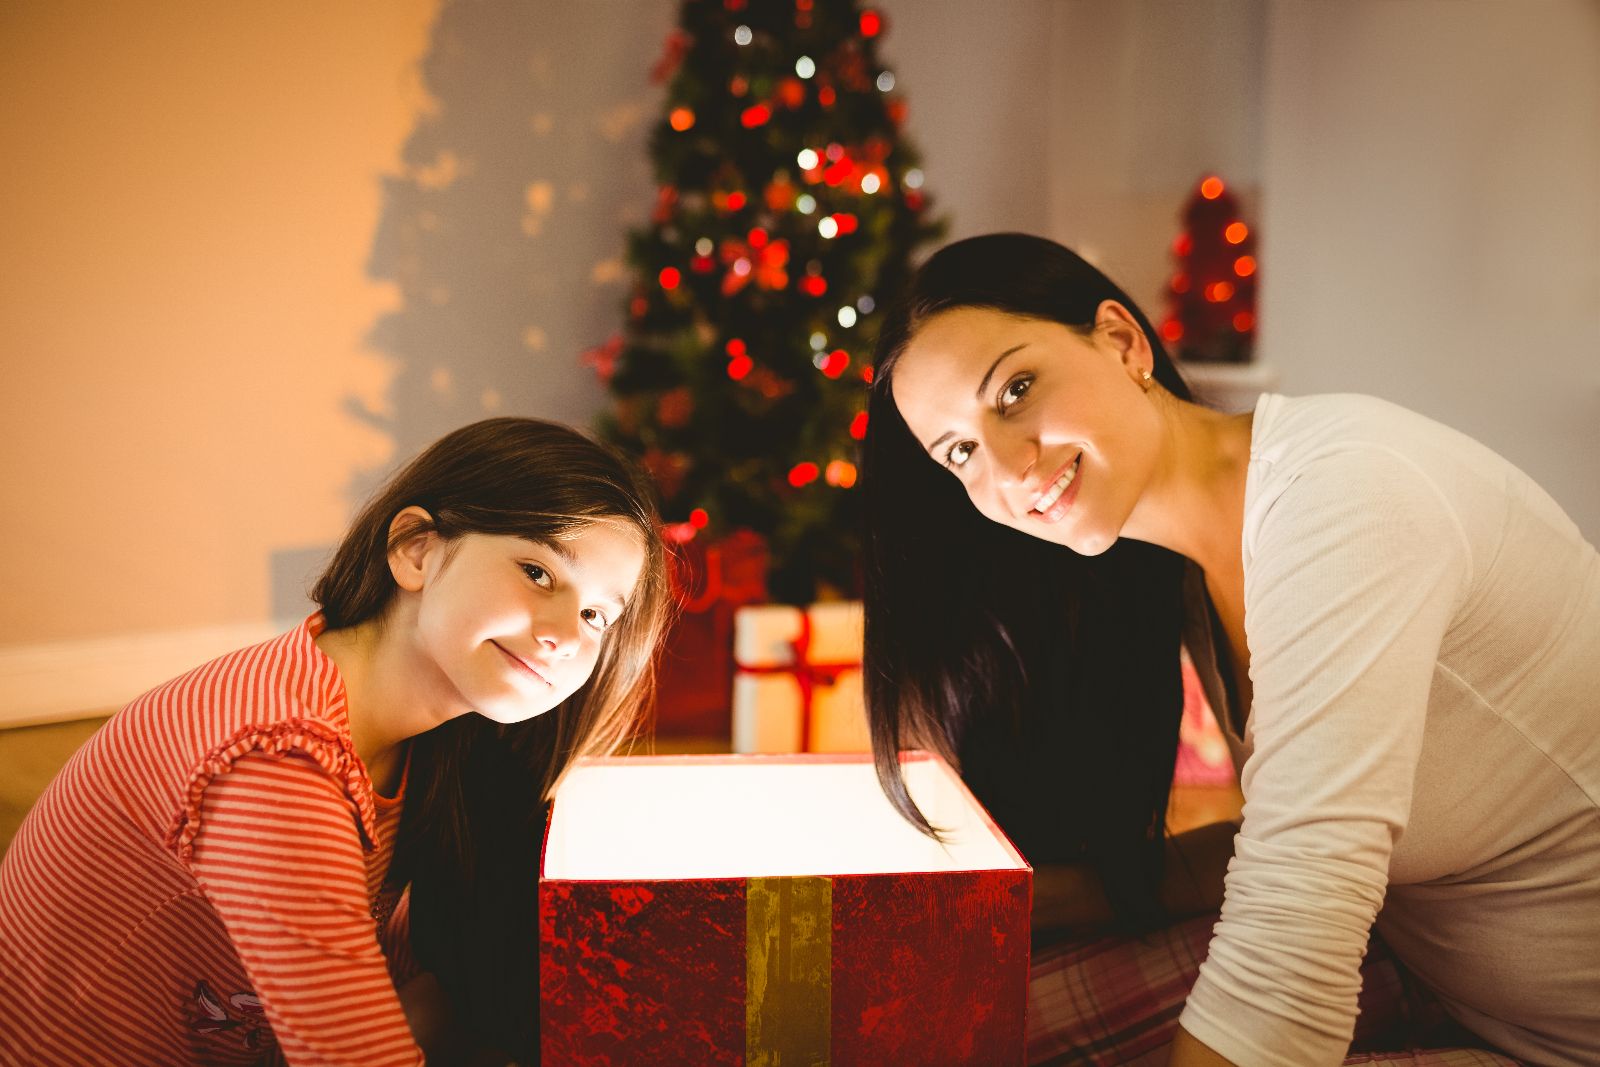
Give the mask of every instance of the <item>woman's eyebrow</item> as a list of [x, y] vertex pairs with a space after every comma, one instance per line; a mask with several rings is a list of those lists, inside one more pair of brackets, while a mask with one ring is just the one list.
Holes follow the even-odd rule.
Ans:
[[1026, 346], [1026, 341], [1008, 349], [1001, 353], [993, 362], [981, 380], [975, 392], [975, 398], [981, 402], [986, 392], [991, 379], [1001, 363], [1008, 357]]
[[[1004, 351], [993, 361], [979, 383], [974, 395], [978, 401], [982, 402], [990, 381], [1002, 362], [1008, 357], [1025, 347], [1028, 342], [1023, 342]], [[941, 443], [955, 436], [954, 432], [946, 432], [926, 446], [926, 451], [932, 453]]]

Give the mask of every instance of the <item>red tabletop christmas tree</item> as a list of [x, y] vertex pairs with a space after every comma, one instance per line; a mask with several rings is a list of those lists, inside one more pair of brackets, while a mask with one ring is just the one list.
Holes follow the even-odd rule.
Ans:
[[804, 603], [823, 589], [852, 590], [857, 558], [853, 497], [857, 443], [865, 433], [865, 392], [880, 306], [907, 279], [913, 247], [935, 236], [916, 156], [900, 132], [906, 109], [876, 51], [885, 27], [882, 15], [851, 0], [686, 0], [654, 76], [670, 85], [651, 149], [659, 186], [651, 222], [629, 235], [629, 259], [634, 279], [624, 332], [586, 357], [609, 385], [615, 407], [602, 421], [602, 433], [641, 460], [660, 486], [669, 533], [681, 542], [748, 528], [768, 539], [772, 555], [771, 591], [781, 599]]
[[1251, 360], [1256, 323], [1255, 303], [1257, 274], [1254, 233], [1242, 219], [1238, 203], [1221, 178], [1211, 174], [1200, 181], [1183, 214], [1184, 228], [1171, 247], [1178, 266], [1168, 285], [1169, 312], [1159, 331], [1181, 360], [1242, 363]]

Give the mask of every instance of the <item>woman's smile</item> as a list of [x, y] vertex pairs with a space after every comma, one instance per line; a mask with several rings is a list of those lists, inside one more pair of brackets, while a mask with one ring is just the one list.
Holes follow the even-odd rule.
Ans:
[[1083, 453], [1079, 452], [1069, 463], [1060, 470], [1036, 500], [1029, 514], [1046, 523], [1057, 523], [1070, 509], [1077, 498], [1079, 482], [1078, 477]]

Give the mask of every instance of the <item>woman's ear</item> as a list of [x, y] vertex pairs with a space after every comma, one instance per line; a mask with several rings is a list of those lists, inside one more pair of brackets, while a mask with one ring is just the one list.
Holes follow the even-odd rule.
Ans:
[[1154, 357], [1148, 338], [1130, 311], [1117, 300], [1105, 300], [1098, 306], [1094, 328], [1112, 347], [1130, 378], [1137, 383], [1142, 383], [1154, 368]]
[[391, 573], [397, 585], [404, 590], [415, 592], [422, 590], [425, 581], [427, 555], [439, 540], [430, 514], [423, 508], [409, 505], [394, 516], [389, 527], [389, 541], [393, 546], [387, 554]]

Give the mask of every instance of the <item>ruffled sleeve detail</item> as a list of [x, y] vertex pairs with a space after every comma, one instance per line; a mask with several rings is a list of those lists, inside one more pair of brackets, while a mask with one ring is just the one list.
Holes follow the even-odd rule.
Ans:
[[286, 720], [266, 726], [252, 725], [244, 728], [203, 757], [191, 775], [181, 807], [167, 836], [166, 843], [186, 865], [191, 861], [195, 837], [199, 831], [202, 798], [213, 780], [229, 771], [235, 762], [252, 751], [279, 758], [295, 754], [311, 759], [339, 784], [356, 812], [364, 850], [371, 851], [378, 840], [378, 816], [371, 781], [347, 734], [332, 723], [321, 719], [303, 718]]

